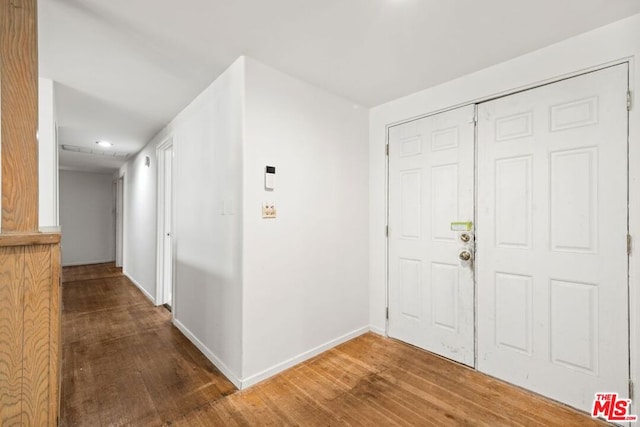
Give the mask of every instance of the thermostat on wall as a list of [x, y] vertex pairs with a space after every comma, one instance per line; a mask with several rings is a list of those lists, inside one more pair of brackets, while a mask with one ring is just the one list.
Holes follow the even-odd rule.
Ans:
[[268, 190], [273, 190], [275, 186], [275, 178], [276, 168], [273, 166], [266, 166], [265, 171], [265, 189]]

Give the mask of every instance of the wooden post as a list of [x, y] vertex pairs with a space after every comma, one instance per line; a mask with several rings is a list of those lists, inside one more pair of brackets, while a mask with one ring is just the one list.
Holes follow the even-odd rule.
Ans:
[[38, 76], [37, 53], [37, 0], [0, 0], [0, 144], [2, 192], [2, 214], [0, 240], [0, 425], [54, 426], [58, 424], [59, 405], [60, 329], [60, 231], [38, 232]]
[[0, 0], [0, 54], [1, 140], [2, 217], [1, 226], [2, 233], [34, 232], [38, 230], [38, 143], [37, 139], [38, 119], [38, 74], [37, 51], [37, 0]]

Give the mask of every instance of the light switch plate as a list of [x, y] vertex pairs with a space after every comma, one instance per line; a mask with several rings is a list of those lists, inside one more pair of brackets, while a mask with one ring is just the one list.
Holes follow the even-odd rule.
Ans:
[[274, 203], [268, 202], [264, 202], [262, 206], [262, 217], [265, 218], [276, 218], [276, 211]]

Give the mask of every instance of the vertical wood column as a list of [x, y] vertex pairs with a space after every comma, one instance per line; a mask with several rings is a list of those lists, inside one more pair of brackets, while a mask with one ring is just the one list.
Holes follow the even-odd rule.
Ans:
[[25, 426], [56, 426], [59, 412], [60, 328], [60, 233], [53, 233], [9, 234], [0, 234], [0, 426], [18, 425]]
[[38, 143], [37, 139], [38, 117], [37, 10], [37, 0], [0, 0], [0, 144], [2, 192], [2, 214], [0, 240], [0, 425], [55, 426], [58, 422], [60, 343], [60, 262], [59, 231], [38, 232]]
[[23, 299], [22, 276], [24, 269], [24, 257], [12, 247], [0, 247], [0, 425], [17, 425], [21, 423], [22, 411], [22, 374], [23, 352], [23, 339], [24, 333], [22, 303]]
[[37, 16], [37, 0], [0, 0], [0, 59], [1, 163], [2, 195], [2, 214], [1, 233], [30, 232], [38, 231], [38, 144], [37, 139], [38, 109]]
[[25, 268], [23, 325], [24, 329], [23, 354], [22, 425], [43, 426], [49, 423], [49, 382], [53, 379], [50, 372], [50, 329], [49, 316], [52, 299], [50, 294], [53, 288], [59, 288], [52, 285], [51, 247], [44, 245], [34, 245], [24, 247]]
[[49, 425], [57, 426], [60, 409], [61, 371], [62, 358], [61, 355], [61, 298], [60, 294], [61, 278], [61, 254], [59, 240], [58, 243], [51, 245], [51, 251], [50, 255], [51, 263], [51, 288], [49, 314], [49, 384], [49, 395], [48, 408]]

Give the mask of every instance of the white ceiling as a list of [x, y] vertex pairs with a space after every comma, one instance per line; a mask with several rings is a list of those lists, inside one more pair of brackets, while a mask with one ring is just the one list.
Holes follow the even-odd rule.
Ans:
[[[56, 102], [60, 144], [95, 146], [95, 141], [105, 139], [114, 143], [117, 150], [135, 153], [156, 133], [240, 55], [248, 55], [282, 71], [326, 89], [365, 107], [371, 107], [475, 71], [640, 12], [640, 0], [538, 0], [534, 1], [488, 0], [184, 0], [39, 0], [39, 36], [40, 76], [56, 80]], [[61, 167], [106, 171], [115, 169], [122, 162], [84, 154], [61, 152]]]

